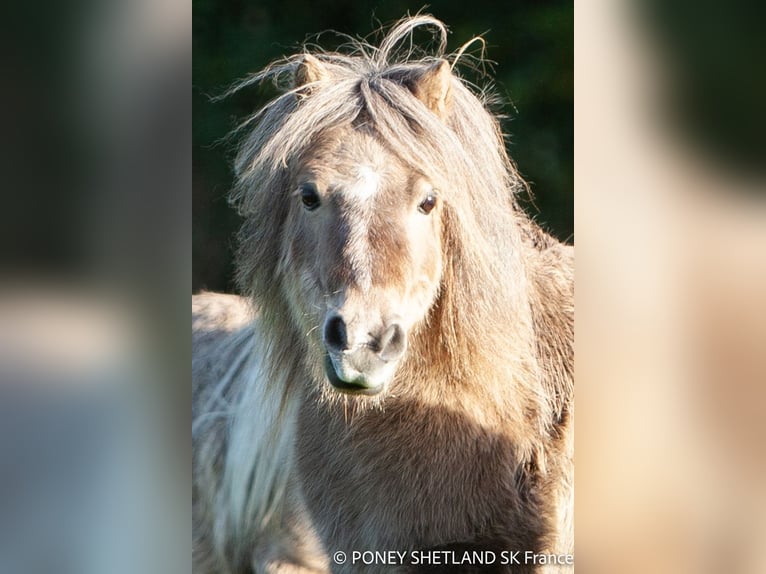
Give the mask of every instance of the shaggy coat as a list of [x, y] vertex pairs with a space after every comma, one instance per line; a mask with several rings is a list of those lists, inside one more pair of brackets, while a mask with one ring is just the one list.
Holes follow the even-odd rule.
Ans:
[[[194, 572], [418, 572], [429, 568], [408, 563], [392, 567], [333, 563], [335, 551], [415, 550], [572, 552], [573, 452], [573, 250], [543, 232], [517, 205], [515, 195], [525, 187], [505, 152], [502, 134], [483, 97], [477, 97], [453, 72], [443, 54], [446, 28], [430, 16], [417, 16], [399, 23], [377, 48], [356, 42], [348, 54], [297, 54], [248, 81], [274, 78], [286, 91], [246, 123], [247, 132], [237, 160], [238, 181], [233, 197], [244, 218], [238, 258], [239, 280], [246, 297], [206, 294], [193, 297]], [[433, 28], [442, 44], [435, 57], [417, 58], [396, 48], [418, 25]], [[555, 569], [524, 563], [486, 567], [475, 571], [523, 573]], [[466, 565], [453, 567], [455, 572], [474, 571]]]

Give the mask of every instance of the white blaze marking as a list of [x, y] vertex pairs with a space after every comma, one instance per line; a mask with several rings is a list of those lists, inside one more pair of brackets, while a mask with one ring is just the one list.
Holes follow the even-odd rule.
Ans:
[[347, 252], [355, 272], [358, 285], [365, 291], [370, 289], [372, 280], [372, 255], [367, 236], [373, 210], [373, 199], [380, 188], [380, 175], [369, 166], [363, 165], [357, 168], [357, 177], [344, 192], [346, 199], [353, 204], [352, 208], [358, 219], [352, 223]]
[[364, 201], [370, 201], [379, 190], [380, 182], [380, 176], [370, 166], [360, 166], [357, 170], [357, 178], [345, 193], [351, 200]]

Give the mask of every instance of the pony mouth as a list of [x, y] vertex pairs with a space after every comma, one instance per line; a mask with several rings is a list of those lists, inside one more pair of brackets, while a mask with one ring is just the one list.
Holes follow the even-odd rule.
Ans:
[[347, 394], [373, 396], [379, 394], [383, 389], [386, 384], [371, 385], [368, 380], [361, 376], [351, 381], [347, 381], [340, 378], [335, 369], [332, 359], [329, 354], [326, 354], [324, 364], [325, 375], [332, 386], [339, 391]]

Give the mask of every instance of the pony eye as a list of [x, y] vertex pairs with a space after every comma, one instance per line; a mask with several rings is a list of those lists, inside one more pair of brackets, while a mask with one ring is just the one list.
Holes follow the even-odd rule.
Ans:
[[418, 210], [422, 213], [426, 215], [430, 213], [434, 208], [436, 204], [436, 197], [432, 194], [428, 194], [418, 206]]
[[319, 207], [320, 203], [320, 199], [315, 184], [307, 183], [300, 186], [300, 190], [301, 200], [306, 210], [312, 211]]

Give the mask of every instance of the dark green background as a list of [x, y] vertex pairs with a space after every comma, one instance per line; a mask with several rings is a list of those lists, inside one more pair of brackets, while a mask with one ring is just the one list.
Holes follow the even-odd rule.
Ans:
[[[232, 291], [232, 255], [238, 218], [225, 199], [231, 184], [232, 145], [219, 142], [241, 120], [275, 95], [270, 88], [252, 88], [214, 104], [209, 97], [221, 94], [232, 82], [260, 69], [273, 60], [296, 51], [311, 35], [330, 29], [362, 37], [380, 27], [423, 7], [400, 1], [371, 0], [193, 0], [193, 289]], [[508, 149], [524, 177], [530, 182], [534, 199], [522, 201], [534, 218], [562, 240], [573, 241], [573, 2], [556, 0], [531, 0], [503, 2], [445, 0], [432, 2], [425, 11], [443, 20], [451, 28], [448, 51], [453, 51], [475, 35], [483, 34], [487, 42], [487, 57], [496, 63], [494, 76], [495, 90], [503, 99], [504, 131], [510, 135]], [[333, 48], [339, 39], [328, 33], [319, 41], [324, 48]], [[468, 78], [486, 84], [489, 79]]]

